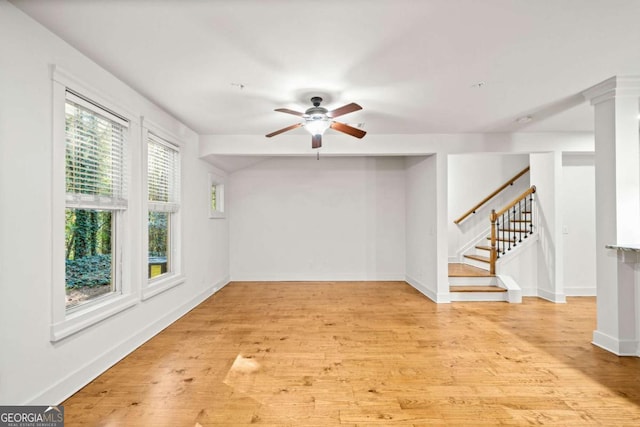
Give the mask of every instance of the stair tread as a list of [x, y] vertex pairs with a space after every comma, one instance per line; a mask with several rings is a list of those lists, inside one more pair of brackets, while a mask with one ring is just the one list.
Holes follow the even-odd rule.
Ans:
[[491, 250], [491, 247], [489, 246], [482, 245], [478, 245], [474, 247], [477, 249], [489, 251]]
[[521, 229], [501, 229], [497, 232], [503, 232], [501, 231], [508, 232], [513, 232], [522, 233], [529, 232], [529, 230], [525, 228]]
[[529, 220], [512, 220], [514, 219], [510, 220], [510, 222], [515, 223], [530, 223], [533, 221]]
[[[512, 239], [508, 239], [496, 238], [496, 241], [509, 242], [509, 241], [513, 242], [517, 240], [515, 237]], [[491, 240], [491, 238], [489, 237], [487, 237], [487, 240]]]
[[490, 286], [468, 285], [450, 285], [450, 292], [506, 292], [507, 289], [496, 286]]
[[468, 264], [458, 263], [448, 263], [448, 277], [492, 277], [495, 276], [488, 271]]
[[473, 259], [474, 260], [483, 262], [490, 263], [490, 258], [484, 256], [478, 255], [464, 255], [465, 258]]

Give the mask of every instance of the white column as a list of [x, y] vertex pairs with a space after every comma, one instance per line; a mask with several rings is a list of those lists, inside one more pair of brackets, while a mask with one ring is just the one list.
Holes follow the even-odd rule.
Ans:
[[632, 77], [613, 77], [589, 89], [583, 93], [595, 108], [595, 164], [596, 186], [596, 254], [597, 284], [597, 327], [593, 335], [593, 343], [618, 355], [637, 355], [638, 341], [636, 295], [629, 264], [622, 253], [604, 247], [608, 244], [640, 244], [640, 151], [639, 122], [640, 76]]
[[537, 190], [534, 196], [537, 213], [538, 241], [538, 251], [537, 292], [539, 297], [558, 303], [565, 303], [563, 263], [563, 243], [562, 226], [563, 222], [560, 197], [560, 193], [562, 186], [562, 153], [558, 151], [544, 153], [530, 153], [530, 183], [535, 185]]
[[436, 154], [436, 161], [437, 173], [436, 178], [437, 184], [436, 188], [437, 194], [437, 225], [436, 229], [437, 247], [437, 302], [442, 303], [447, 303], [451, 302], [449, 290], [448, 263], [448, 156], [444, 153]]

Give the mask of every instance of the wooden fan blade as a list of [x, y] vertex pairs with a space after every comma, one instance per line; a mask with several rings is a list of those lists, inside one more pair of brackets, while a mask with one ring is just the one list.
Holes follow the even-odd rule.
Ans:
[[303, 126], [303, 123], [298, 123], [281, 129], [266, 135], [266, 137], [272, 137], [274, 136], [300, 127]]
[[363, 108], [359, 105], [355, 103], [351, 103], [341, 107], [328, 112], [327, 116], [331, 118], [335, 118], [345, 114], [360, 110]]
[[365, 136], [366, 132], [357, 128], [348, 125], [343, 123], [337, 122], [332, 122], [330, 126], [332, 129], [348, 134], [357, 138], [361, 138]]
[[318, 134], [316, 135], [312, 135], [312, 147], [313, 149], [320, 148], [322, 144], [322, 135]]
[[275, 109], [275, 111], [280, 112], [286, 113], [302, 117], [304, 116], [304, 113], [299, 112], [285, 108], [277, 108], [279, 109]]

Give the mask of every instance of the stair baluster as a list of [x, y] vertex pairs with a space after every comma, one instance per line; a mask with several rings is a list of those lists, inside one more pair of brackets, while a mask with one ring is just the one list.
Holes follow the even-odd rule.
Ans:
[[[507, 229], [505, 228], [509, 226], [509, 213], [508, 209], [505, 213], [506, 213], [506, 221], [504, 221], [504, 222], [505, 231], [507, 231], [508, 247], [508, 251], [512, 250], [511, 249], [511, 245], [512, 241], [511, 236]], [[503, 218], [505, 214], [503, 213]]]
[[512, 215], [511, 220], [509, 226], [513, 233], [513, 246], [516, 247], [517, 245], [517, 238], [518, 240], [517, 234], [517, 230], [515, 226], [516, 214], [516, 208], [514, 204], [512, 211]]
[[533, 193], [530, 194], [529, 203], [529, 208], [528, 212], [530, 212], [531, 218], [530, 217], [531, 220], [529, 224], [530, 229], [529, 234], [532, 234], [533, 232]]
[[522, 235], [523, 232], [522, 227], [522, 219], [523, 221], [522, 212], [522, 201], [521, 199], [518, 203], [519, 216], [517, 217], [519, 218], [518, 225], [519, 242], [521, 243], [523, 238]]
[[533, 195], [536, 191], [535, 186], [532, 186], [514, 200], [508, 205], [499, 211], [492, 210], [490, 216], [490, 237], [486, 238], [490, 240], [490, 246], [476, 246], [476, 249], [487, 250], [490, 252], [489, 258], [476, 255], [466, 254], [463, 256], [478, 261], [489, 263], [489, 270], [490, 274], [495, 274], [497, 260], [513, 248], [517, 247], [518, 243], [522, 243], [522, 239], [533, 233]]
[[496, 228], [497, 216], [494, 209], [492, 210], [490, 218], [491, 223], [491, 227], [490, 260], [490, 274], [495, 274], [495, 267], [497, 256], [498, 256], [496, 246]]

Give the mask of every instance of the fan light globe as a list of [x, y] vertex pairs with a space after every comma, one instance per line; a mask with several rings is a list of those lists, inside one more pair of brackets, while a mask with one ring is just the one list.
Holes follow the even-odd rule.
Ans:
[[305, 124], [305, 129], [312, 135], [322, 135], [330, 126], [330, 121], [326, 118], [320, 117], [312, 118], [307, 120]]

